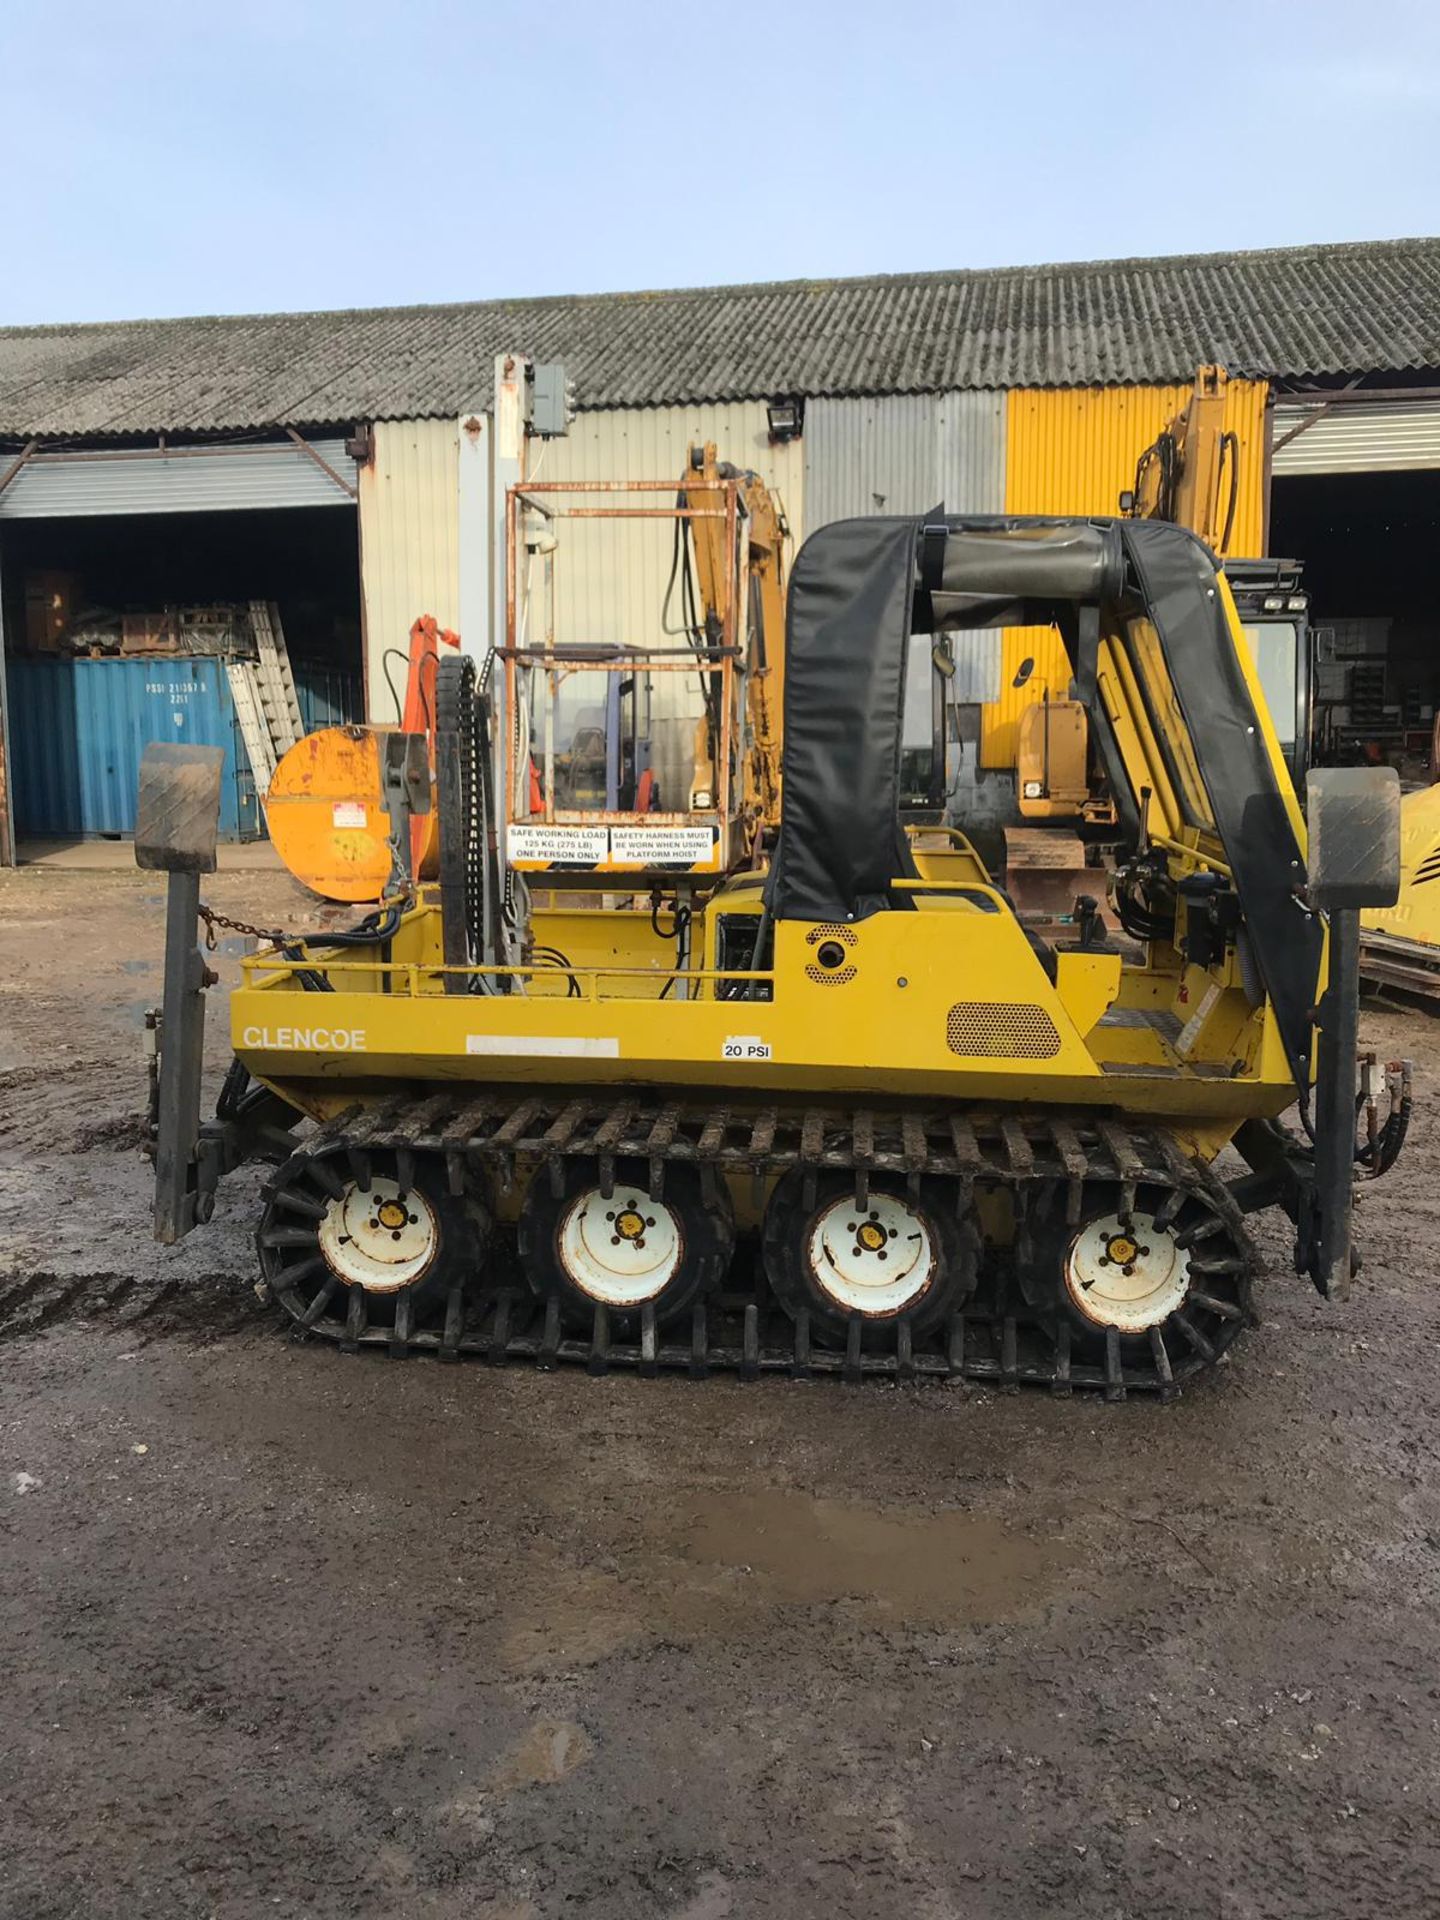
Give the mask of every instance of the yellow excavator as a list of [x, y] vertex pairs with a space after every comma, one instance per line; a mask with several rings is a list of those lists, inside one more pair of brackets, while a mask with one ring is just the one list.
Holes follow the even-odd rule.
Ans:
[[[752, 861], [762, 853], [778, 828], [780, 812], [781, 734], [784, 689], [785, 553], [789, 533], [783, 510], [756, 473], [717, 460], [715, 442], [691, 449], [690, 468], [680, 496], [686, 503], [698, 488], [713, 494], [734, 487], [736, 510], [733, 532], [728, 519], [698, 519], [688, 522], [702, 625], [707, 634], [721, 631], [730, 594], [729, 581], [738, 574], [745, 615], [744, 742], [742, 753], [744, 844]], [[692, 798], [716, 787], [714, 731], [703, 718], [697, 728]]]
[[[137, 857], [171, 875], [156, 1164], [156, 1233], [171, 1242], [209, 1217], [220, 1177], [249, 1156], [273, 1162], [256, 1225], [261, 1285], [296, 1331], [354, 1348], [633, 1370], [948, 1379], [1165, 1396], [1218, 1361], [1252, 1317], [1257, 1260], [1246, 1216], [1276, 1208], [1292, 1222], [1296, 1268], [1328, 1296], [1349, 1288], [1352, 1184], [1384, 1173], [1402, 1148], [1410, 1107], [1403, 1068], [1356, 1067], [1356, 914], [1396, 896], [1396, 781], [1387, 770], [1342, 769], [1311, 777], [1307, 828], [1226, 579], [1197, 537], [1160, 521], [942, 516], [847, 520], [817, 531], [797, 556], [788, 593], [780, 833], [764, 871], [732, 867], [699, 888], [679, 861], [643, 875], [690, 917], [684, 949], [655, 965], [674, 933], [622, 904], [603, 861], [567, 869], [585, 904], [584, 951], [514, 958], [498, 930], [506, 903], [474, 874], [478, 850], [504, 846], [506, 801], [475, 762], [495, 693], [449, 660], [436, 766], [441, 879], [379, 928], [276, 945], [249, 958], [229, 1008], [235, 1065], [215, 1121], [198, 1120], [204, 969], [194, 941], [201, 873], [213, 866], [219, 767], [203, 750], [151, 749], [143, 769]], [[900, 771], [910, 644], [1016, 620], [1060, 632], [1109, 773], [1125, 848], [1114, 891], [1128, 945], [1114, 946], [1097, 914], [1053, 944], [1023, 923], [962, 836], [906, 831]], [[720, 636], [707, 638], [707, 673], [739, 659], [738, 564], [727, 558]], [[386, 755], [397, 813], [431, 804], [398, 735]], [[1249, 1167], [1238, 1177], [1216, 1158], [1230, 1144]]]
[[[1440, 783], [1404, 793], [1401, 801], [1400, 894], [1395, 906], [1362, 915], [1361, 973], [1369, 984], [1431, 999], [1440, 999]], [[1440, 765], [1440, 741], [1432, 746], [1432, 769]]]
[[[1120, 497], [1121, 510], [1129, 516], [1188, 528], [1221, 558], [1229, 552], [1239, 494], [1240, 450], [1236, 434], [1224, 426], [1228, 377], [1221, 366], [1201, 366], [1185, 408], [1139, 456], [1132, 488]], [[1018, 811], [1023, 821], [1105, 824], [1114, 819], [1101, 771], [1096, 769], [1084, 704], [1046, 688], [1040, 701], [1025, 708], [1019, 720], [1016, 769]], [[1026, 676], [1023, 665], [1017, 687]]]

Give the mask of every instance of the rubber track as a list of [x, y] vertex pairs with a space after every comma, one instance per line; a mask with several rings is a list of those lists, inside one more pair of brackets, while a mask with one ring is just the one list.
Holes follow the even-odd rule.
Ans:
[[1225, 1317], [1219, 1342], [1185, 1313], [1178, 1316], [1182, 1350], [1170, 1353], [1164, 1335], [1152, 1335], [1143, 1365], [1111, 1335], [1102, 1360], [1074, 1354], [1068, 1322], [1043, 1327], [1007, 1298], [972, 1299], [924, 1343], [913, 1341], [907, 1321], [891, 1322], [884, 1348], [854, 1319], [845, 1350], [813, 1344], [805, 1316], [792, 1323], [769, 1297], [762, 1279], [749, 1293], [724, 1292], [696, 1305], [686, 1340], [643, 1310], [638, 1341], [613, 1339], [603, 1306], [583, 1338], [564, 1329], [556, 1301], [541, 1305], [527, 1286], [487, 1287], [479, 1299], [458, 1283], [446, 1303], [443, 1324], [413, 1327], [403, 1309], [395, 1327], [370, 1325], [364, 1292], [350, 1290], [344, 1322], [324, 1317], [311, 1328], [351, 1349], [379, 1344], [393, 1353], [580, 1364], [597, 1374], [618, 1366], [650, 1374], [669, 1368], [700, 1376], [714, 1369], [808, 1377], [971, 1380], [1006, 1388], [1040, 1384], [1061, 1395], [1084, 1386], [1117, 1401], [1133, 1390], [1171, 1397], [1182, 1380], [1211, 1364], [1237, 1324], [1248, 1321], [1255, 1256], [1240, 1210], [1221, 1181], [1162, 1129], [1137, 1128], [1090, 1111], [1046, 1116], [824, 1107], [728, 1108], [638, 1096], [606, 1102], [506, 1087], [466, 1099], [448, 1094], [351, 1109], [312, 1135], [266, 1189], [273, 1197], [303, 1177], [308, 1163], [343, 1153], [359, 1178], [370, 1150], [435, 1155], [445, 1161], [451, 1193], [471, 1191], [479, 1173], [509, 1192], [526, 1178], [563, 1178], [562, 1161], [579, 1157], [597, 1162], [603, 1191], [623, 1159], [648, 1163], [651, 1192], [662, 1199], [665, 1167], [678, 1163], [699, 1167], [703, 1182], [749, 1173], [759, 1196], [772, 1177], [789, 1169], [850, 1171], [856, 1176], [858, 1205], [871, 1174], [900, 1175], [913, 1192], [930, 1179], [952, 1182], [958, 1214], [969, 1217], [976, 1189], [1010, 1189], [1022, 1243], [1039, 1204], [1061, 1204], [1068, 1224], [1084, 1217], [1086, 1188], [1100, 1182], [1129, 1211], [1139, 1187], [1168, 1189], [1178, 1208], [1198, 1199], [1224, 1241], [1221, 1282], [1208, 1282]]

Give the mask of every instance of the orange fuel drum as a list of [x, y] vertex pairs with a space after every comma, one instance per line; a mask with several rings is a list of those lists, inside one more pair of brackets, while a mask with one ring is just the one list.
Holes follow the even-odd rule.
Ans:
[[[287, 870], [308, 889], [331, 901], [357, 904], [378, 902], [391, 876], [390, 817], [383, 804], [378, 737], [385, 729], [351, 726], [324, 728], [303, 738], [282, 757], [266, 798], [265, 809], [271, 841]], [[434, 703], [435, 676], [442, 646], [459, 647], [459, 638], [426, 615], [413, 624], [410, 636], [409, 669], [402, 719], [404, 729], [428, 735], [433, 773], [435, 720]], [[433, 811], [412, 821], [412, 865], [417, 877], [433, 878], [438, 851], [437, 816]]]

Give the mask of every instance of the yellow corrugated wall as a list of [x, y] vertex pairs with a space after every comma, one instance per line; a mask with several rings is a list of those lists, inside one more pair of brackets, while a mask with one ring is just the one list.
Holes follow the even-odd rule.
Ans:
[[[365, 623], [366, 712], [372, 720], [383, 722], [399, 719], [383, 667], [384, 651], [392, 647], [407, 654], [411, 623], [422, 614], [432, 614], [444, 628], [459, 626], [459, 527], [458, 426], [455, 419], [375, 422], [373, 460], [359, 470], [359, 501], [362, 583]], [[407, 670], [403, 660], [390, 661], [390, 678], [402, 698]]]
[[[1188, 403], [1192, 387], [1184, 385], [1082, 389], [1011, 390], [1007, 410], [1006, 511], [1019, 514], [1116, 513], [1120, 493], [1132, 486], [1139, 456]], [[1019, 713], [1044, 693], [1063, 694], [1071, 677], [1068, 659], [1053, 629], [1013, 629], [1003, 636], [1001, 698], [983, 708], [981, 761], [988, 768], [1014, 765]], [[1240, 486], [1230, 552], [1259, 556], [1263, 539], [1266, 382], [1232, 380], [1227, 388], [1225, 425], [1236, 433], [1240, 444]], [[1011, 687], [1017, 668], [1027, 656], [1036, 661], [1033, 673], [1022, 690]]]

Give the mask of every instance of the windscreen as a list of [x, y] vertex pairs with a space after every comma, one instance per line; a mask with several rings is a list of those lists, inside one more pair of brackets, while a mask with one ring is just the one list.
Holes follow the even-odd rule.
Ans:
[[1244, 632], [1250, 645], [1267, 705], [1281, 745], [1288, 751], [1294, 747], [1296, 739], [1298, 636], [1296, 624], [1289, 620], [1251, 620], [1244, 622]]

